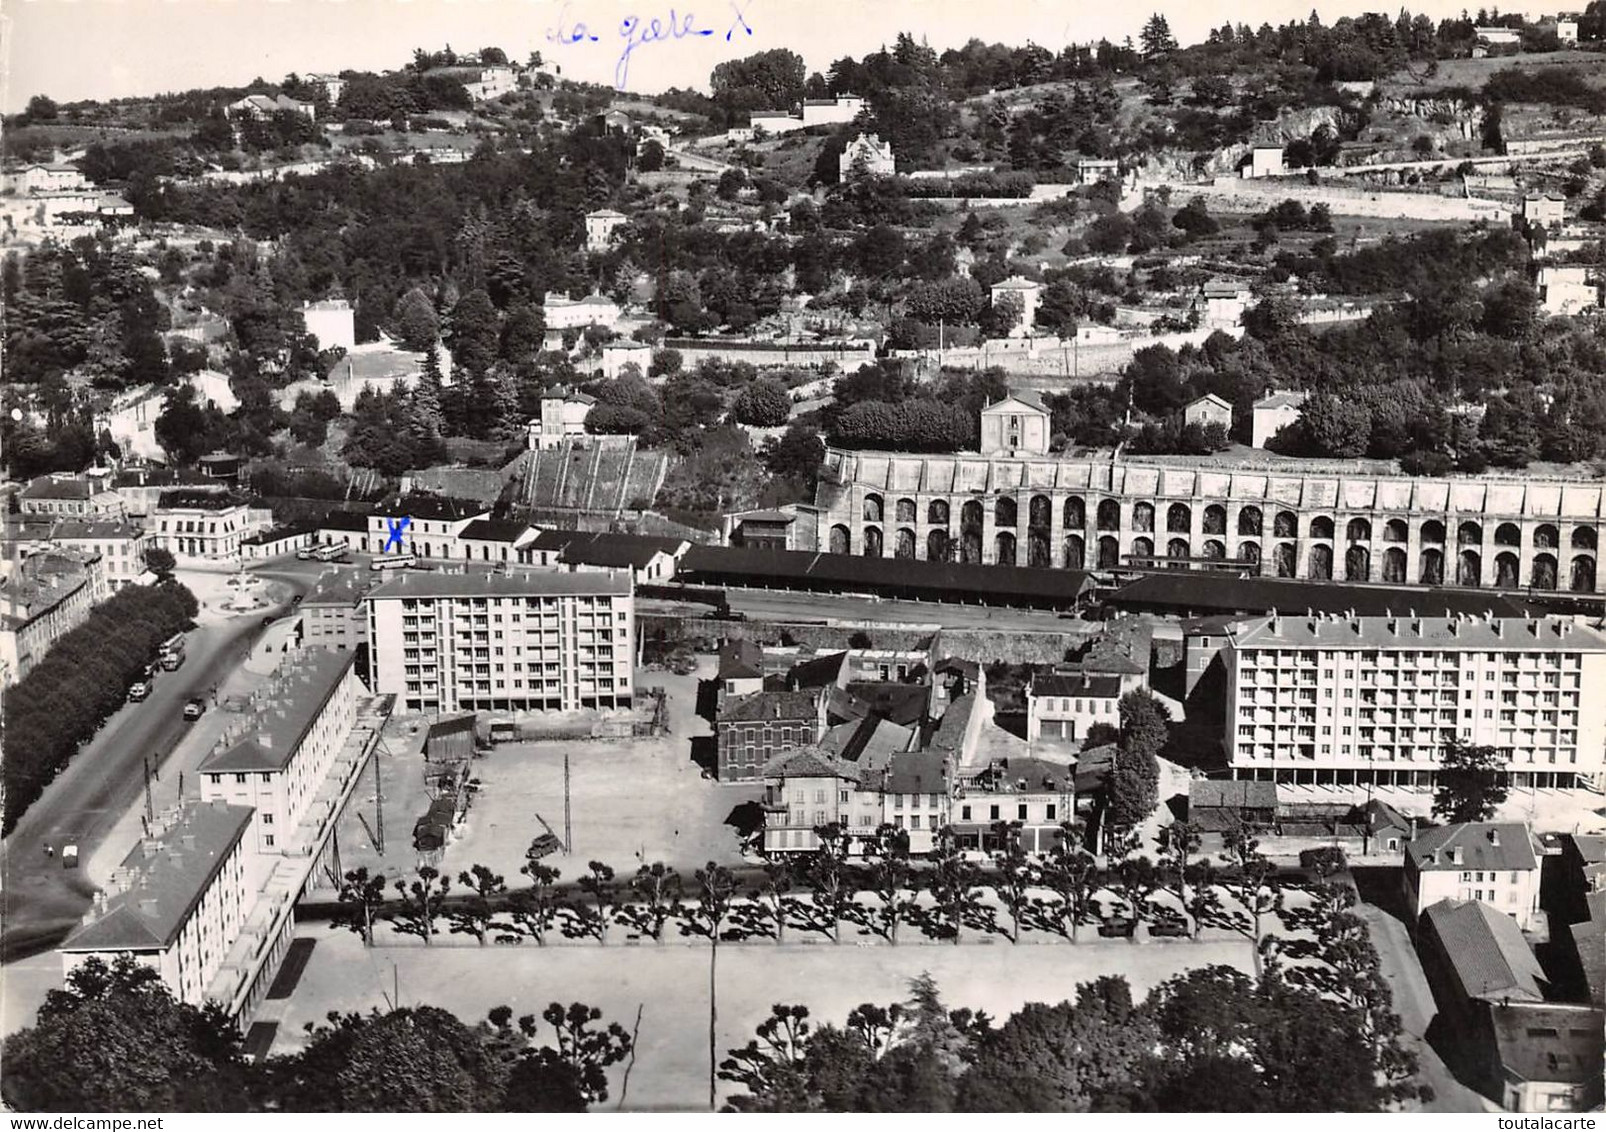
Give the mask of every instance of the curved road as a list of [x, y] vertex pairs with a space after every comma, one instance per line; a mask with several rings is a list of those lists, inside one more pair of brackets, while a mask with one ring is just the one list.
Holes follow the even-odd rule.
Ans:
[[[139, 797], [143, 786], [143, 760], [151, 754], [164, 761], [192, 725], [182, 721], [182, 705], [193, 696], [204, 697], [244, 660], [263, 628], [260, 616], [246, 616], [194, 630], [187, 635], [186, 661], [176, 671], [159, 673], [147, 701], [122, 706], [81, 750], [25, 814], [0, 846], [0, 960], [10, 961], [54, 947], [79, 921], [91, 904], [95, 888], [83, 868], [103, 840]], [[288, 565], [263, 574], [286, 584], [293, 593], [305, 594], [313, 579]], [[63, 844], [78, 844], [80, 868], [64, 870], [59, 853]], [[289, 609], [289, 598], [268, 610], [275, 617]], [[47, 843], [58, 855], [46, 855]]]

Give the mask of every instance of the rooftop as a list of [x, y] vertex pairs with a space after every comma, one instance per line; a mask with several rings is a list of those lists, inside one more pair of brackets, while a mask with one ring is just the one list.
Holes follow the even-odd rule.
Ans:
[[172, 944], [252, 820], [253, 808], [214, 802], [191, 802], [186, 805], [177, 820], [159, 835], [140, 842], [122, 862], [125, 888], [110, 898], [103, 911], [89, 919], [66, 939], [60, 950], [72, 952], [163, 950]]
[[1273, 391], [1253, 403], [1252, 409], [1267, 409], [1296, 408], [1302, 406], [1308, 398], [1308, 394], [1302, 391]]
[[1032, 757], [1013, 757], [989, 763], [987, 767], [970, 778], [969, 786], [973, 789], [989, 793], [1037, 793], [1074, 792], [1073, 766]]
[[763, 659], [761, 645], [746, 639], [728, 639], [720, 645], [717, 675], [720, 680], [737, 679], [761, 679], [763, 674]]
[[[1519, 823], [1462, 823], [1423, 830], [1406, 847], [1407, 859], [1420, 871], [1494, 870], [1498, 871], [1531, 870], [1538, 867], [1526, 826]], [[1458, 861], [1455, 852], [1461, 850]]]
[[355, 605], [384, 579], [380, 576], [359, 566], [347, 566], [330, 569], [321, 574], [311, 590], [302, 601], [301, 608], [330, 604], [350, 607]]
[[1601, 1009], [1562, 1003], [1512, 1003], [1491, 1006], [1490, 1015], [1500, 1059], [1505, 1071], [1524, 1081], [1581, 1084], [1600, 1080], [1603, 1049], [1603, 1014]]
[[459, 534], [459, 539], [512, 543], [517, 542], [522, 535], [533, 529], [523, 522], [487, 518], [472, 520]]
[[89, 500], [96, 492], [88, 481], [68, 476], [47, 475], [34, 478], [20, 493], [21, 499], [44, 499]]
[[1243, 649], [1274, 647], [1318, 647], [1326, 649], [1420, 649], [1562, 651], [1606, 651], [1606, 635], [1562, 617], [1521, 617], [1479, 618], [1475, 617], [1350, 616], [1312, 614], [1308, 616], [1273, 616], [1249, 621], [1229, 639], [1232, 647]]
[[1035, 697], [1051, 696], [1062, 697], [1078, 696], [1099, 699], [1118, 699], [1121, 694], [1121, 681], [1119, 675], [1094, 675], [1087, 673], [1074, 673], [1054, 672], [1034, 675], [1030, 685], [1031, 694]]
[[628, 572], [611, 570], [579, 572], [550, 569], [514, 569], [506, 572], [482, 573], [446, 573], [438, 571], [407, 572], [384, 583], [369, 594], [369, 600], [420, 598], [476, 598], [562, 596], [631, 596], [633, 579]]
[[1544, 974], [1514, 920], [1482, 902], [1445, 900], [1429, 907], [1422, 915], [1437, 935], [1462, 990], [1470, 998], [1540, 1001], [1543, 997], [1539, 983]]
[[817, 746], [805, 746], [779, 754], [763, 767], [764, 778], [807, 777], [837, 777], [857, 782], [860, 777], [860, 768]]
[[60, 519], [52, 528], [48, 537], [55, 540], [69, 540], [92, 539], [99, 540], [138, 539], [144, 536], [144, 527], [137, 522], [117, 519]]
[[660, 554], [677, 555], [685, 543], [678, 539], [607, 532], [589, 532], [566, 530], [543, 530], [530, 545], [535, 549], [557, 551], [562, 561], [589, 565], [645, 569]]
[[331, 510], [319, 523], [319, 530], [326, 530], [367, 533], [369, 527], [368, 514], [339, 510]]
[[389, 496], [375, 507], [373, 515], [396, 518], [409, 517], [415, 520], [434, 521], [458, 521], [486, 515], [489, 507], [477, 501], [457, 499], [448, 496], [414, 493], [415, 494]]
[[196, 489], [163, 490], [158, 496], [157, 509], [176, 510], [196, 510], [219, 511], [236, 507], [241, 507], [245, 505], [227, 492], [212, 492]]
[[921, 560], [893, 560], [841, 554], [694, 545], [680, 558], [682, 575], [700, 575], [710, 579], [756, 577], [792, 580], [798, 588], [831, 591], [852, 590], [923, 595], [928, 599], [951, 600], [963, 594], [1057, 606], [1071, 606], [1090, 584], [1087, 573], [1075, 570], [932, 562]]
[[759, 691], [727, 701], [718, 717], [718, 723], [753, 722], [768, 720], [815, 720], [818, 716], [818, 697], [815, 691]]
[[1195, 808], [1226, 808], [1275, 810], [1278, 804], [1276, 785], [1270, 782], [1193, 779], [1189, 785], [1189, 813], [1191, 821]]
[[1118, 608], [1189, 612], [1199, 614], [1220, 612], [1265, 613], [1280, 611], [1289, 615], [1306, 612], [1343, 614], [1351, 611], [1364, 616], [1412, 613], [1441, 618], [1463, 613], [1481, 616], [1486, 612], [1501, 617], [1521, 617], [1524, 609], [1500, 594], [1472, 591], [1353, 585], [1264, 578], [1240, 578], [1206, 572], [1166, 570], [1147, 575], [1122, 586], [1106, 602]]
[[266, 699], [259, 702], [253, 714], [244, 721], [249, 733], [229, 743], [226, 737], [198, 766], [199, 773], [275, 771], [284, 770], [346, 673], [355, 665], [356, 652], [343, 650], [310, 649], [288, 657], [277, 672]]

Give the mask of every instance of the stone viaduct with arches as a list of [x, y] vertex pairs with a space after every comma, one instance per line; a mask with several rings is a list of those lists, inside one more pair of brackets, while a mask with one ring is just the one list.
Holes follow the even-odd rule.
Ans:
[[1597, 557], [1606, 517], [1606, 483], [1486, 477], [1431, 478], [1273, 469], [1210, 468], [1151, 458], [1065, 458], [1016, 450], [983, 454], [921, 455], [831, 449], [826, 453], [817, 496], [820, 549], [864, 556], [1076, 569], [1111, 569], [1142, 558], [1239, 560], [1255, 564], [1264, 576], [1318, 580], [1537, 589], [1586, 594], [1606, 593]]

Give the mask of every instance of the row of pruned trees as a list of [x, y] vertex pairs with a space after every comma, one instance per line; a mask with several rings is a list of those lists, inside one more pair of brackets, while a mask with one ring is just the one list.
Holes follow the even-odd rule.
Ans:
[[[885, 824], [863, 846], [863, 857], [851, 857], [849, 833], [836, 823], [815, 828], [820, 847], [795, 861], [771, 861], [745, 886], [726, 868], [711, 862], [687, 879], [662, 861], [642, 865], [626, 879], [598, 860], [567, 884], [558, 869], [534, 859], [520, 869], [529, 884], [510, 889], [505, 877], [477, 863], [453, 878], [428, 865], [391, 883], [360, 868], [346, 874], [339, 890], [338, 920], [372, 946], [379, 925], [429, 944], [440, 935], [467, 935], [483, 945], [589, 939], [604, 946], [622, 930], [628, 939], [662, 942], [673, 935], [731, 941], [765, 939], [784, 943], [790, 932], [842, 941], [843, 925], [896, 946], [910, 929], [926, 938], [959, 944], [967, 931], [1019, 941], [1023, 932], [1043, 932], [1076, 942], [1082, 927], [1102, 921], [1101, 894], [1114, 895], [1128, 910], [1130, 923], [1177, 924], [1177, 916], [1151, 900], [1159, 892], [1175, 896], [1187, 934], [1197, 939], [1201, 926], [1218, 923], [1244, 931], [1259, 942], [1263, 917], [1280, 907], [1274, 868], [1248, 833], [1228, 837], [1224, 871], [1201, 854], [1199, 832], [1182, 822], [1162, 830], [1156, 858], [1137, 854], [1137, 837], [1123, 834], [1108, 867], [1101, 867], [1078, 823], [1062, 822], [1052, 848], [1035, 854], [1022, 847], [1019, 822], [997, 822], [991, 830], [989, 859], [984, 866], [962, 851], [950, 830], [941, 831], [933, 858], [918, 862], [911, 856], [907, 831]], [[1224, 915], [1224, 891], [1244, 912]]]
[[0, 714], [6, 739], [0, 765], [4, 786], [4, 829], [8, 834], [22, 815], [114, 711], [124, 704], [128, 688], [154, 656], [160, 643], [189, 625], [198, 608], [194, 596], [182, 585], [168, 580], [155, 586], [127, 586], [93, 609], [83, 623], [57, 640], [42, 660], [6, 691]]

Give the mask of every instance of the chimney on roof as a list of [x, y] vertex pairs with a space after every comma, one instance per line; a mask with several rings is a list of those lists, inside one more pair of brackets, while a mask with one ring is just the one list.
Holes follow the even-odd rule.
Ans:
[[1494, 633], [1497, 638], [1503, 638], [1503, 628], [1504, 622], [1501, 620], [1493, 620], [1489, 623], [1492, 625]]
[[1491, 846], [1498, 847], [1500, 844], [1500, 837], [1498, 827], [1491, 827], [1487, 833], [1487, 837]]
[[142, 914], [148, 916], [154, 916], [157, 911], [157, 901], [151, 898], [139, 899], [139, 907]]
[[1458, 845], [1451, 848], [1451, 864], [1460, 865], [1464, 863], [1464, 855], [1462, 847]]
[[262, 747], [271, 749], [272, 745], [271, 733], [264, 730], [257, 733], [257, 741]]

